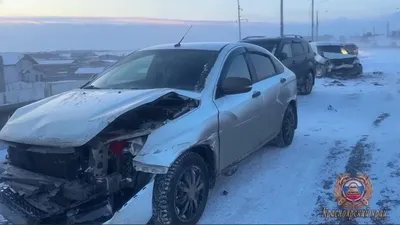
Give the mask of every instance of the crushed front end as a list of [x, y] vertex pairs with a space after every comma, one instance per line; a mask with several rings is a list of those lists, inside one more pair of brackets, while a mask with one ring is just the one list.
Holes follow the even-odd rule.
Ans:
[[[147, 103], [128, 111], [109, 122], [105, 128], [99, 131], [97, 135], [84, 144], [77, 147], [53, 147], [19, 143], [3, 140], [9, 146], [6, 162], [2, 165], [4, 170], [0, 175], [0, 212], [11, 224], [65, 224], [112, 223], [145, 224], [151, 219], [153, 186], [155, 174], [165, 173], [169, 169], [163, 166], [157, 167], [151, 165], [141, 166], [135, 159], [144, 147], [152, 137], [154, 131], [191, 111], [199, 106], [199, 101], [172, 92], [158, 98], [154, 101]], [[52, 143], [53, 139], [48, 137], [48, 141]], [[61, 132], [55, 128], [54, 131]]]
[[356, 57], [351, 57], [347, 58], [343, 58], [331, 59], [329, 60], [330, 64], [328, 67], [328, 74], [331, 76], [337, 76], [346, 78], [347, 77], [352, 77], [360, 75], [363, 73], [363, 69], [361, 64], [358, 58]]
[[121, 154], [115, 154], [102, 148], [82, 149], [75, 148], [59, 149], [16, 144], [8, 148], [8, 160], [4, 166], [5, 171], [0, 176], [0, 212], [11, 224], [66, 224], [101, 223], [106, 221], [130, 199], [146, 185], [151, 181], [153, 174], [135, 171], [132, 165], [132, 154], [128, 152], [121, 152]]

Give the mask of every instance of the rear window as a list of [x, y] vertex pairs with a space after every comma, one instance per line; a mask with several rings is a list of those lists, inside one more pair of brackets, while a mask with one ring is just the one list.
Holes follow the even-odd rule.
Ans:
[[347, 52], [345, 48], [342, 47], [344, 46], [338, 45], [328, 45], [326, 46], [317, 46], [318, 52], [323, 52], [336, 53], [347, 54]]
[[278, 40], [252, 40], [250, 41], [245, 41], [248, 43], [254, 44], [264, 48], [273, 54], [275, 54], [275, 52], [278, 46], [279, 42]]

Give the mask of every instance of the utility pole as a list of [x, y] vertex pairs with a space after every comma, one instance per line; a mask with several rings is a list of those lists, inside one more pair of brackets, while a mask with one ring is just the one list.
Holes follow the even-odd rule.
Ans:
[[316, 41], [318, 41], [319, 37], [319, 22], [318, 9], [316, 12]]
[[311, 39], [313, 42], [314, 38], [314, 0], [312, 0], [311, 6], [312, 10], [311, 17]]
[[391, 37], [390, 36], [390, 22], [387, 22], [386, 26], [386, 30], [387, 38]]
[[280, 36], [283, 37], [284, 35], [284, 14], [283, 16], [284, 12], [284, 6], [283, 4], [284, 0], [281, 0], [280, 7]]
[[238, 33], [239, 41], [242, 40], [242, 32], [241, 28], [242, 30], [241, 24], [242, 26], [241, 22], [243, 21], [247, 21], [248, 20], [244, 18], [243, 19], [241, 15], [241, 11], [243, 11], [243, 10], [240, 5], [240, 0], [237, 0], [237, 15], [238, 29]]

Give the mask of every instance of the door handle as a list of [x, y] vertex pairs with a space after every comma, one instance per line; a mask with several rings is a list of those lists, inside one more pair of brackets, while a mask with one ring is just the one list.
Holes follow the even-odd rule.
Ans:
[[293, 59], [292, 64], [295, 64], [295, 60], [294, 61]]
[[261, 92], [259, 91], [254, 91], [252, 95], [252, 98], [255, 98], [261, 95]]
[[286, 78], [281, 78], [280, 81], [280, 83], [285, 83], [286, 82]]

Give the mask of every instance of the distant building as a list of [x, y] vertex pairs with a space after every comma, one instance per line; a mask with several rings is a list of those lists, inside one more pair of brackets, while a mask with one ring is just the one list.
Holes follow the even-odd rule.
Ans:
[[95, 53], [91, 52], [72, 52], [70, 56], [71, 59], [78, 60], [87, 60], [96, 59], [98, 57]]
[[79, 67], [79, 61], [73, 60], [37, 60], [38, 63], [35, 66], [36, 69], [44, 73], [44, 81], [51, 81], [70, 80], [69, 76], [74, 74], [74, 73]]
[[75, 73], [74, 79], [89, 79], [93, 76], [104, 71], [105, 67], [81, 67], [83, 68], [79, 68]]
[[61, 55], [55, 52], [37, 52], [35, 53], [29, 53], [28, 55], [37, 60], [51, 60], [60, 59], [62, 58]]
[[38, 63], [33, 58], [28, 55], [20, 53], [7, 52], [5, 53], [0, 53], [0, 57], [2, 62], [1, 65], [1, 73], [0, 88], [0, 92], [5, 92], [5, 85], [20, 82], [25, 82], [29, 83], [41, 81], [42, 79], [43, 73], [38, 70], [33, 66]]
[[121, 57], [122, 59], [122, 56], [107, 54], [103, 55], [98, 56], [98, 59], [101, 60], [113, 60], [118, 61]]
[[89, 60], [91, 61], [85, 61], [80, 63], [81, 67], [107, 67], [117, 62], [116, 60]]

